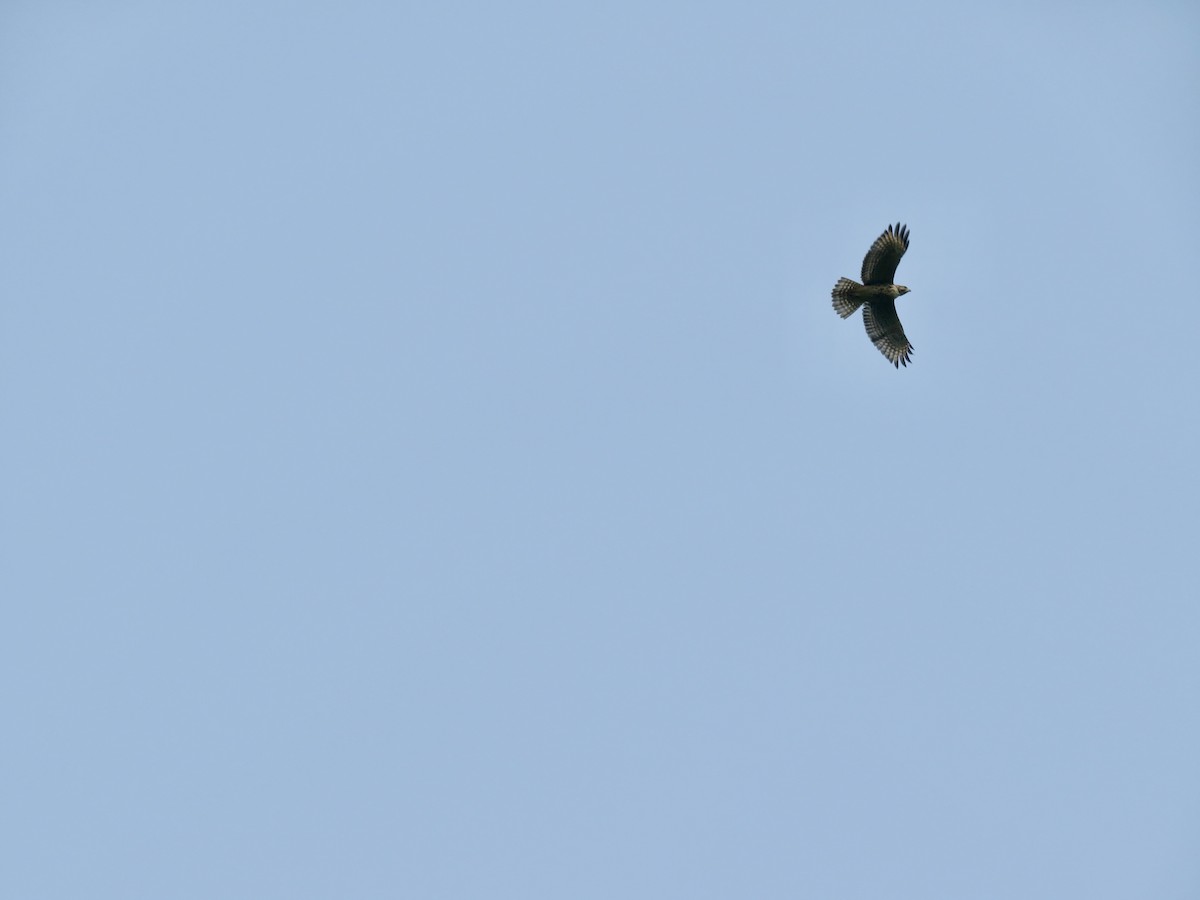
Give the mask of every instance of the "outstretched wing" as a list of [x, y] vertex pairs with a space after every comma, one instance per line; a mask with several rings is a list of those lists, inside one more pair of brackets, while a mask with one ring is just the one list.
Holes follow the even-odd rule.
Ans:
[[903, 363], [906, 367], [910, 361], [913, 348], [906, 336], [895, 309], [895, 302], [891, 299], [876, 299], [863, 304], [864, 322], [868, 336], [873, 343], [897, 369]]
[[906, 226], [898, 224], [894, 226], [889, 225], [886, 231], [874, 242], [864, 258], [862, 269], [862, 280], [865, 285], [882, 285], [894, 283], [896, 269], [909, 244], [909, 232]]

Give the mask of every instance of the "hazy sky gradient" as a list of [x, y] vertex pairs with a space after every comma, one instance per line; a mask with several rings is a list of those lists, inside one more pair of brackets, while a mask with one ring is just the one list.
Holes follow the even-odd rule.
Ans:
[[[1198, 307], [1190, 281], [1200, 239], [1200, 12], [1187, 2], [1002, 4], [910, 3], [79, 3], [9, 2], [0, 14], [0, 463], [3, 896], [18, 898], [807, 898], [1195, 898], [1200, 892], [1200, 594], [1197, 588]], [[890, 221], [912, 228], [898, 310], [915, 350], [910, 368], [895, 371], [828, 296]]]

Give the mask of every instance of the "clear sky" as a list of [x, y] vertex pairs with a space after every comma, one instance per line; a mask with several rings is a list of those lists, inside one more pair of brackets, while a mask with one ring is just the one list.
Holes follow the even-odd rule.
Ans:
[[[1200, 240], [1200, 10], [1190, 3], [504, 3], [7, 2], [0, 13], [0, 542], [1, 895], [24, 900], [355, 898], [863, 898], [1195, 898], [1200, 895], [1200, 591], [1197, 587], [1200, 302], [1192, 283]], [[911, 227], [899, 311], [916, 353], [899, 372], [831, 308], [830, 291], [890, 221]]]

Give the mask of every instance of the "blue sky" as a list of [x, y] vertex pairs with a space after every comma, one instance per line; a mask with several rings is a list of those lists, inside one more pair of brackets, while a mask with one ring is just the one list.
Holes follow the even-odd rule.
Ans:
[[[0, 412], [2, 416], [3, 895], [19, 898], [176, 898], [1194, 898], [1200, 890], [1200, 615], [1196, 582], [1198, 313], [1189, 282], [1198, 239], [1200, 16], [1189, 4], [277, 3], [81, 4], [10, 2], [0, 14]], [[828, 297], [889, 221], [912, 228], [899, 311], [915, 350], [912, 367], [895, 371]]]

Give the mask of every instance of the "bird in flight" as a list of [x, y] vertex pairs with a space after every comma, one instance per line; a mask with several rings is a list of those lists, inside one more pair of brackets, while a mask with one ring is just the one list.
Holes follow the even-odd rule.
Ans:
[[909, 244], [909, 232], [907, 227], [898, 224], [887, 228], [872, 244], [862, 263], [861, 284], [844, 277], [839, 279], [832, 291], [833, 309], [843, 318], [850, 316], [861, 306], [867, 334], [870, 340], [896, 368], [911, 361], [912, 346], [905, 334], [895, 309], [895, 299], [911, 291], [908, 287], [894, 283], [896, 269]]

